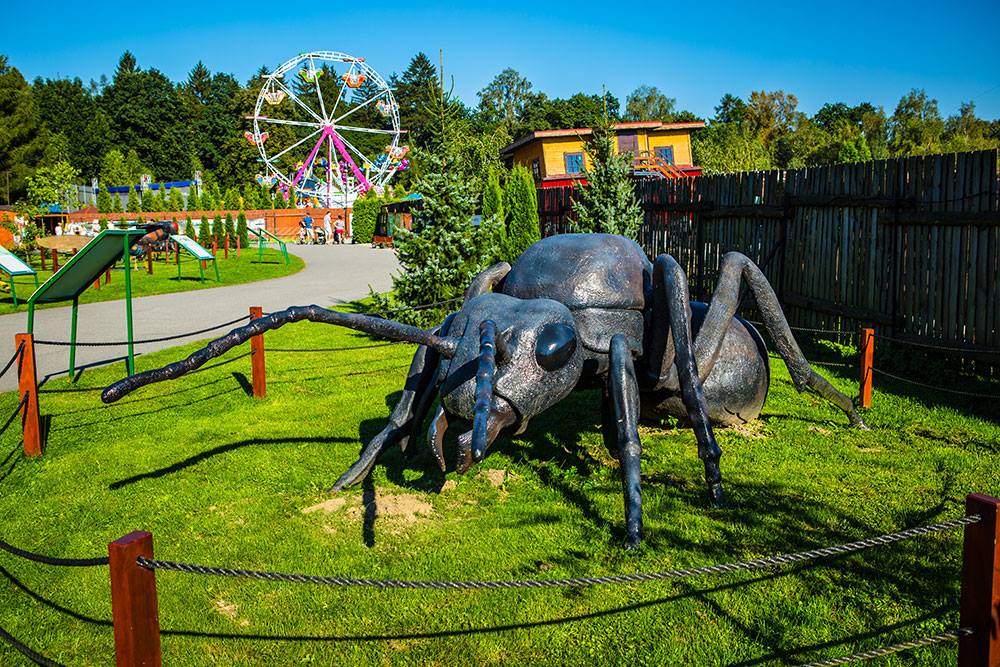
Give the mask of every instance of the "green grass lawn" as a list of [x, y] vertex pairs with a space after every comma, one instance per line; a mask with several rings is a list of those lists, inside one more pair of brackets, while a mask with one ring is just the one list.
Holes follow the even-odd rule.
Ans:
[[[40, 405], [50, 419], [47, 451], [38, 461], [21, 458], [16, 428], [4, 435], [0, 474], [1, 539], [52, 555], [81, 557], [105, 554], [107, 543], [137, 528], [153, 532], [157, 558], [204, 564], [352, 577], [456, 579], [546, 578], [648, 571], [735, 561], [842, 542], [961, 515], [966, 492], [1000, 492], [1000, 435], [996, 408], [987, 401], [936, 403], [930, 397], [877, 389], [868, 432], [849, 429], [843, 415], [815, 395], [795, 393], [783, 365], [775, 361], [771, 393], [761, 419], [739, 430], [719, 431], [730, 509], [707, 508], [702, 469], [690, 431], [655, 424], [643, 427], [645, 545], [634, 553], [623, 550], [623, 511], [617, 466], [600, 443], [597, 393], [578, 393], [534, 421], [523, 437], [502, 437], [486, 460], [464, 476], [439, 473], [420, 442], [413, 457], [391, 452], [362, 487], [332, 497], [326, 490], [382, 425], [402, 385], [412, 346], [391, 345], [321, 354], [267, 353], [268, 398], [255, 401], [245, 393], [251, 368], [246, 346], [190, 376], [140, 390], [114, 406], [102, 406], [97, 391], [123, 374], [122, 364], [86, 372], [75, 387], [62, 380], [46, 384]], [[789, 664], [849, 653], [957, 627], [961, 531], [954, 531], [804, 566], [667, 583], [550, 590], [454, 592], [347, 589], [160, 572], [156, 579], [166, 665], [297, 664], [555, 664], [746, 665]], [[113, 664], [113, 640], [107, 568], [50, 568], [0, 552], [0, 625], [39, 652], [70, 665]], [[266, 335], [270, 347], [297, 347], [307, 329], [315, 346], [367, 346], [368, 339], [344, 330], [303, 322]], [[885, 659], [889, 665], [951, 665], [956, 661], [954, 643]], [[139, 357], [139, 371], [173, 361], [196, 348], [189, 346]], [[840, 374], [820, 371], [851, 396], [857, 391], [853, 369]], [[0, 664], [22, 664], [24, 660], [0, 642]], [[0, 397], [0, 417], [10, 413], [18, 399], [12, 392]], [[465, 428], [453, 424], [447, 452], [453, 465], [455, 436]]]
[[[154, 263], [154, 273], [150, 275], [144, 260], [139, 263], [139, 270], [132, 270], [132, 290], [135, 297], [186, 291], [253, 282], [294, 274], [304, 268], [304, 260], [289, 253], [290, 262], [287, 266], [279, 250], [266, 248], [261, 263], [257, 249], [242, 252], [240, 258], [236, 257], [235, 251], [231, 252], [229, 259], [224, 259], [220, 249], [218, 263], [220, 281], [216, 282], [214, 270], [210, 262], [204, 272], [206, 281], [201, 282], [197, 262], [190, 255], [181, 254], [181, 276], [178, 280], [176, 263], [165, 263], [162, 257]], [[4, 291], [0, 291], [0, 315], [27, 310], [26, 301], [36, 288], [31, 276], [15, 276], [18, 304], [16, 309], [4, 276]], [[102, 277], [100, 289], [89, 288], [81, 295], [80, 303], [88, 303], [120, 299], [124, 298], [124, 272], [120, 268], [113, 270], [110, 284], [105, 285]], [[47, 270], [41, 270], [37, 257], [33, 256], [32, 266], [38, 273], [40, 285], [52, 275], [50, 262], [46, 262]], [[64, 306], [66, 303], [40, 304], [39, 308]], [[64, 264], [67, 257], [61, 257]]]

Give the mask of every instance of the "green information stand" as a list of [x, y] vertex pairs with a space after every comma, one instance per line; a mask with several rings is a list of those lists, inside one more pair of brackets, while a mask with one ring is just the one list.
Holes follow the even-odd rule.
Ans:
[[142, 229], [115, 230], [107, 229], [97, 235], [33, 293], [28, 300], [28, 333], [33, 333], [34, 310], [37, 304], [72, 301], [70, 348], [70, 375], [75, 377], [75, 360], [78, 304], [79, 296], [106, 271], [121, 259], [125, 257], [125, 296], [128, 345], [127, 370], [129, 375], [134, 374], [134, 359], [130, 254], [130, 249], [146, 232]]
[[[217, 282], [221, 282], [218, 267], [215, 256], [209, 251], [194, 240], [184, 235], [177, 234], [171, 235], [170, 240], [174, 241], [180, 247], [196, 258], [198, 265], [200, 274], [201, 282], [204, 282], [204, 271], [202, 267], [202, 262], [207, 261], [212, 261], [215, 271]], [[178, 280], [181, 276], [181, 271], [179, 260], [177, 264], [178, 272]]]
[[288, 255], [286, 243], [265, 229], [248, 227], [247, 231], [257, 237], [259, 250], [259, 263], [263, 263], [263, 249], [265, 241], [273, 241], [279, 246], [287, 266], [291, 262]]
[[2, 246], [0, 246], [0, 271], [8, 275], [12, 298], [15, 308], [18, 304], [14, 277], [22, 275], [33, 275], [36, 289], [38, 286], [38, 279], [37, 274], [31, 267], [18, 257]]

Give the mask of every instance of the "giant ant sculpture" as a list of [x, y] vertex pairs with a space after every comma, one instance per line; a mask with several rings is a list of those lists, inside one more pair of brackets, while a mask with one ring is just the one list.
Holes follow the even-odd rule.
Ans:
[[711, 304], [689, 302], [686, 276], [672, 256], [662, 254], [652, 264], [635, 242], [617, 235], [569, 234], [546, 238], [529, 247], [512, 267], [502, 262], [478, 275], [466, 292], [462, 308], [430, 331], [370, 316], [331, 311], [317, 306], [293, 307], [250, 322], [176, 363], [118, 381], [103, 392], [103, 401], [112, 402], [140, 386], [180, 376], [258, 334], [301, 319], [336, 324], [391, 339], [418, 343], [401, 397], [384, 429], [362, 450], [359, 460], [333, 485], [335, 491], [363, 480], [382, 452], [396, 443], [404, 449], [420, 429], [436, 397], [441, 401], [426, 436], [432, 453], [444, 471], [443, 437], [450, 421], [462, 417], [474, 426], [458, 438], [458, 472], [483, 459], [488, 448], [502, 431], [523, 432], [531, 419], [563, 399], [576, 388], [602, 386], [603, 440], [621, 464], [625, 505], [627, 546], [637, 546], [642, 536], [639, 422], [640, 415], [685, 418], [694, 430], [712, 504], [724, 504], [719, 450], [712, 425], [729, 425], [754, 419], [761, 411], [769, 386], [769, 361], [762, 338], [753, 326], [735, 315], [743, 278], [750, 286], [764, 322], [798, 390], [812, 389], [844, 411], [854, 426], [865, 427], [851, 400], [814, 372], [796, 344], [773, 291], [760, 269], [741, 253], [725, 254]]

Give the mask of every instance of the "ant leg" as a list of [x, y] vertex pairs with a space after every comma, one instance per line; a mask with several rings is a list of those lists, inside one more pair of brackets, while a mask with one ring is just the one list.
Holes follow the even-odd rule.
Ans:
[[851, 399], [836, 389], [825, 379], [812, 369], [796, 342], [772, 287], [758, 266], [743, 254], [731, 251], [723, 257], [716, 289], [713, 294], [709, 309], [695, 344], [695, 353], [702, 380], [710, 372], [726, 332], [739, 305], [739, 291], [742, 279], [746, 280], [755, 298], [764, 323], [799, 392], [811, 389], [842, 410], [848, 417], [852, 425], [867, 428], [855, 408]]
[[[635, 548], [641, 540], [642, 518], [640, 472], [641, 444], [638, 433], [638, 420], [640, 408], [639, 389], [635, 374], [634, 363], [627, 339], [623, 334], [617, 334], [612, 337], [610, 345], [610, 365], [607, 389], [615, 422], [614, 430], [617, 443], [617, 454], [621, 467], [626, 519], [626, 547]], [[611, 435], [611, 424], [604, 423], [605, 438]]]
[[[718, 445], [708, 415], [708, 410], [692, 342], [688, 285], [684, 271], [671, 256], [664, 254], [655, 259], [653, 275], [653, 285], [656, 307], [666, 307], [673, 344], [674, 362], [681, 396], [697, 440], [699, 457], [703, 460], [711, 503], [715, 506], [725, 505], [720, 466], [721, 450]], [[654, 329], [653, 334], [655, 340], [666, 337], [666, 332]], [[664, 320], [661, 313], [659, 317], [661, 324]]]
[[358, 460], [340, 477], [331, 490], [338, 491], [359, 482], [367, 476], [383, 451], [397, 442], [405, 450], [418, 418], [422, 422], [430, 403], [427, 396], [433, 394], [435, 388], [439, 357], [438, 352], [422, 344], [417, 349], [412, 360], [403, 392], [390, 417], [389, 422], [363, 449]]
[[486, 269], [477, 275], [465, 292], [464, 297], [465, 303], [475, 297], [493, 290], [506, 276], [512, 268], [507, 262], [499, 262]]

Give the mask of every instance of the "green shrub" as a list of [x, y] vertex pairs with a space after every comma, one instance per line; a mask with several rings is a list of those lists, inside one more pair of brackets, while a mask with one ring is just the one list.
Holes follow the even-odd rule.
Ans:
[[508, 218], [507, 231], [507, 246], [504, 259], [512, 265], [526, 248], [540, 239], [539, 219], [537, 207], [537, 198], [534, 180], [528, 168], [521, 165], [515, 165], [509, 177], [503, 199]]
[[201, 245], [206, 246], [211, 244], [211, 228], [207, 216], [203, 215], [201, 218], [200, 226], [198, 232], [198, 241]]
[[231, 244], [235, 245], [236, 233], [232, 214], [227, 212], [223, 232], [223, 240], [219, 242], [224, 244], [224, 239], [228, 238]]
[[184, 211], [184, 202], [183, 197], [177, 188], [171, 188], [169, 194], [169, 210], [172, 212]]
[[236, 234], [241, 248], [247, 248], [249, 244], [248, 235], [247, 219], [244, 213], [240, 212], [237, 218]]
[[196, 211], [201, 210], [202, 203], [198, 194], [196, 185], [192, 184], [189, 189], [186, 205], [186, 211]]
[[371, 243], [373, 239], [377, 218], [382, 205], [381, 200], [370, 191], [364, 197], [356, 200], [353, 208], [352, 229], [353, 243]]
[[141, 206], [140, 197], [138, 192], [134, 185], [132, 185], [129, 190], [128, 199], [126, 209], [127, 213], [141, 213]]
[[97, 208], [99, 213], [110, 213], [112, 210], [112, 199], [106, 188], [102, 188], [98, 190], [97, 199]]

